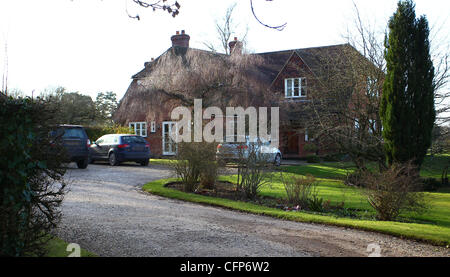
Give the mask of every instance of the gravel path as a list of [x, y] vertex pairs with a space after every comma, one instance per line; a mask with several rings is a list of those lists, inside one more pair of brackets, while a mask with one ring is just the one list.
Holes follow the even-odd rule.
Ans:
[[450, 256], [450, 249], [395, 238], [385, 235], [342, 228], [286, 221], [168, 199], [141, 192], [142, 185], [153, 180], [172, 176], [166, 167], [153, 165], [146, 167], [131, 164], [117, 167], [101, 164], [90, 165], [86, 170], [77, 169], [72, 163], [66, 175], [70, 181], [70, 191], [66, 196], [62, 207], [63, 217], [56, 234], [68, 242], [80, 244], [80, 246], [101, 256], [222, 256], [285, 256], [289, 257], [304, 256], [368, 256], [367, 247], [374, 242], [380, 246], [382, 256]]

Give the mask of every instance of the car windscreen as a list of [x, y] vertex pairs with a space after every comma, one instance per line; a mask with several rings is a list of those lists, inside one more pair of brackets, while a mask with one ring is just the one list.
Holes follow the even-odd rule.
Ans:
[[64, 131], [63, 138], [85, 138], [85, 133], [84, 135], [83, 129], [79, 128], [65, 128]]
[[147, 142], [144, 138], [137, 136], [123, 136], [122, 139], [122, 143], [126, 144], [133, 143], [147, 143]]

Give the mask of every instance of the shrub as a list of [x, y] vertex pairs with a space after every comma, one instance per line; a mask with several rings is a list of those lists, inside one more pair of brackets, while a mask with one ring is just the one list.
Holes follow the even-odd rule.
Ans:
[[381, 173], [375, 173], [367, 171], [362, 174], [362, 179], [366, 186], [362, 191], [367, 197], [369, 204], [376, 210], [376, 216], [378, 220], [389, 221], [395, 220], [402, 211], [422, 212], [426, 209], [426, 205], [423, 193], [419, 192], [421, 188], [421, 182], [416, 168], [409, 163], [405, 164], [395, 164], [385, 171]]
[[308, 208], [312, 211], [318, 212], [322, 212], [323, 210], [323, 198], [318, 197], [318, 195], [317, 193], [313, 193], [311, 198], [309, 199], [308, 200]]
[[118, 125], [109, 125], [107, 126], [85, 126], [85, 129], [88, 136], [91, 141], [95, 141], [102, 136], [108, 134], [133, 134], [135, 130], [131, 130], [129, 127]]
[[309, 163], [320, 163], [320, 159], [319, 156], [315, 155], [309, 155], [306, 157], [306, 161]]
[[342, 161], [343, 157], [343, 156], [344, 155], [336, 153], [338, 154], [328, 154], [322, 157], [322, 159], [326, 162], [337, 162]]
[[58, 223], [60, 216], [59, 207], [63, 199], [66, 185], [63, 178], [65, 171], [61, 166], [65, 158], [63, 146], [53, 142], [49, 135], [51, 127], [55, 125], [53, 118], [55, 111], [50, 109], [47, 101], [41, 99], [19, 98], [12, 98], [0, 93], [0, 150], [0, 214], [0, 256], [44, 256], [47, 251], [46, 244], [49, 238], [48, 234]]
[[306, 177], [300, 176], [290, 176], [285, 178], [282, 174], [281, 177], [287, 196], [287, 200], [290, 205], [299, 205], [303, 209], [307, 209], [309, 206], [309, 199], [311, 199], [312, 193], [317, 183], [315, 179], [312, 175], [307, 175]]
[[[271, 163], [268, 164], [266, 154], [262, 153], [259, 148], [262, 146], [256, 144], [250, 144], [250, 147], [246, 150], [241, 149], [239, 152], [238, 169], [237, 191], [242, 192], [247, 199], [254, 199], [257, 197], [262, 186], [266, 185], [271, 179], [272, 175], [270, 172], [271, 167]], [[247, 151], [247, 156], [244, 155], [244, 151]]]
[[202, 170], [199, 177], [200, 181], [200, 187], [213, 190], [217, 187], [215, 186], [218, 175], [218, 163], [212, 160], [210, 162], [203, 166], [202, 165]]
[[364, 187], [363, 175], [363, 171], [361, 170], [357, 170], [350, 173], [347, 172], [344, 183], [349, 186]]
[[318, 150], [318, 146], [316, 144], [312, 143], [307, 143], [306, 145], [305, 143], [303, 150], [307, 152], [314, 153]]
[[177, 154], [175, 157], [176, 161], [171, 164], [171, 166], [175, 173], [182, 181], [184, 187], [184, 191], [189, 192], [193, 192], [198, 189], [200, 182], [204, 185], [210, 187], [214, 187], [217, 176], [217, 164], [215, 161], [216, 145], [212, 143], [197, 142], [185, 143], [187, 142], [182, 142], [177, 145]]

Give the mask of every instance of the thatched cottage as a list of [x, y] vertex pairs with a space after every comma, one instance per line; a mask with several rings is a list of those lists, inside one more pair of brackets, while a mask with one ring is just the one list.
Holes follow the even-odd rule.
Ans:
[[[132, 77], [131, 83], [114, 116], [115, 123], [130, 126], [136, 134], [145, 137], [150, 143], [153, 155], [158, 156], [174, 155], [176, 148], [168, 135], [174, 125], [170, 118], [172, 109], [180, 105], [190, 106], [194, 98], [201, 97], [206, 105], [217, 105], [262, 106], [260, 105], [280, 106], [281, 123], [279, 136], [280, 140], [280, 149], [285, 157], [303, 157], [308, 154], [304, 147], [310, 138], [307, 131], [307, 125], [301, 114], [297, 112], [289, 116], [289, 106], [307, 105], [314, 87], [318, 85], [317, 77], [323, 69], [322, 62], [325, 56], [339, 57], [344, 51], [357, 51], [347, 44], [331, 46], [248, 54], [242, 53], [241, 43], [236, 39], [229, 43], [231, 55], [221, 54], [189, 47], [189, 36], [183, 31], [171, 36], [172, 46], [157, 58], [145, 63], [143, 69]], [[292, 115], [295, 120], [291, 120]]]

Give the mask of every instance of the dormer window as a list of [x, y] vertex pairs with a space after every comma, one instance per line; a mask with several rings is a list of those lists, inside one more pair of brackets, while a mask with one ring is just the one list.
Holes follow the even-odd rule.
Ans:
[[299, 98], [306, 97], [307, 95], [307, 85], [306, 78], [288, 78], [286, 79], [285, 80], [285, 97], [288, 98]]

